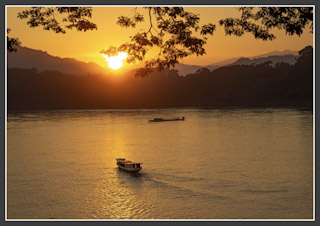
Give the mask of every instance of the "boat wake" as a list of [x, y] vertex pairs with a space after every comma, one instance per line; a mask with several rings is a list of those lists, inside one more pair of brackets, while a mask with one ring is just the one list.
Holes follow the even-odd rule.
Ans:
[[204, 181], [204, 178], [195, 178], [182, 176], [178, 176], [166, 174], [158, 173], [157, 174], [153, 173], [144, 172], [144, 174], [140, 176], [144, 182], [150, 182], [152, 187], [158, 189], [168, 191], [172, 191], [173, 194], [179, 194], [179, 196], [187, 198], [192, 196], [193, 197], [197, 197], [201, 196], [202, 198], [205, 197], [208, 199], [214, 198], [215, 199], [223, 199], [227, 198], [222, 196], [213, 194], [206, 189], [201, 189], [202, 186], [200, 182]]

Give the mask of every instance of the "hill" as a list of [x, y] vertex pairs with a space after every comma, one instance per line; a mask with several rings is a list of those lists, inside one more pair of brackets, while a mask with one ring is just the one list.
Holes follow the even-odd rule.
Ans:
[[296, 63], [292, 65], [287, 63], [278, 63], [272, 66], [270, 62], [246, 65], [232, 65], [219, 68], [213, 71], [203, 68], [192, 74], [185, 76], [179, 76], [175, 70], [166, 70], [162, 72], [156, 72], [145, 78], [136, 78], [131, 74], [127, 74], [122, 77], [95, 75], [75, 75], [52, 71], [38, 71], [34, 69], [23, 69], [13, 68], [8, 70], [8, 111], [63, 109], [100, 109], [123, 108], [159, 108], [182, 107], [201, 107], [210, 108], [233, 107], [304, 107], [313, 108], [313, 55], [312, 47], [307, 47], [301, 51]]
[[177, 64], [175, 68], [176, 69], [178, 70], [180, 75], [185, 76], [185, 75], [194, 73], [201, 68], [207, 68], [212, 71], [225, 66], [236, 65], [247, 64], [245, 65], [253, 64], [257, 64], [264, 63], [268, 61], [271, 61], [273, 66], [277, 63], [283, 62], [285, 63], [294, 64], [296, 61], [298, 53], [297, 51], [286, 50], [284, 51], [274, 51], [267, 53], [250, 57], [238, 57], [232, 58], [214, 63], [205, 66], [193, 65], [181, 64]]
[[259, 64], [264, 63], [270, 61], [273, 66], [278, 63], [282, 63], [280, 62], [291, 64], [289, 65], [293, 65], [295, 62], [296, 64], [297, 56], [293, 55], [287, 55], [283, 56], [277, 55], [273, 55], [275, 56], [270, 56], [258, 58], [239, 58], [238, 60], [231, 64], [229, 64], [229, 66], [234, 65], [242, 65]]
[[93, 74], [101, 74], [108, 73], [108, 70], [92, 62], [88, 63], [83, 62], [76, 60], [72, 58], [62, 58], [51, 55], [44, 51], [39, 50], [35, 50], [30, 48], [19, 46], [17, 48], [17, 52], [9, 53], [8, 56], [8, 68], [21, 68], [28, 69], [35, 68], [40, 71], [49, 70], [53, 70], [65, 73], [72, 74], [78, 74], [85, 75], [90, 73]]

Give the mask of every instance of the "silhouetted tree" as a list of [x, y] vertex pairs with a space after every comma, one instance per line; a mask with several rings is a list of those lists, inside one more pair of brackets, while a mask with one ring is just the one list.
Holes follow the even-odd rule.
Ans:
[[196, 70], [195, 74], [205, 74], [210, 73], [210, 70], [209, 69], [204, 67], [205, 68], [200, 68], [197, 70]]
[[310, 62], [312, 60], [313, 54], [313, 50], [312, 46], [306, 46], [305, 48], [299, 51], [299, 56], [297, 60], [296, 64], [305, 64], [306, 61]]
[[[79, 31], [85, 31], [90, 30], [97, 29], [97, 25], [87, 20], [92, 17], [92, 7], [31, 7], [31, 8], [18, 13], [18, 18], [23, 19], [28, 19], [27, 24], [31, 27], [35, 27], [42, 26], [44, 30], [51, 30], [57, 33], [66, 33], [66, 29], [71, 29], [75, 28]], [[65, 15], [59, 23], [55, 14]], [[64, 29], [61, 24], [65, 24]]]
[[17, 51], [16, 46], [19, 46], [21, 43], [18, 38], [10, 38], [8, 35], [10, 31], [10, 29], [7, 29], [7, 51], [10, 52], [15, 52]]
[[[53, 31], [56, 33], [66, 33], [66, 29], [72, 29], [74, 28], [78, 31], [84, 31], [97, 29], [97, 25], [89, 21], [92, 16], [92, 7], [32, 7], [30, 8], [18, 13], [18, 19], [28, 19], [27, 24], [31, 27], [43, 27], [44, 30], [48, 30]], [[13, 47], [20, 45], [20, 41], [16, 38], [12, 38], [7, 35], [7, 49], [9, 53], [17, 50]], [[61, 18], [61, 21], [59, 21], [57, 15], [61, 15], [65, 16]], [[61, 25], [64, 24], [64, 27]], [[7, 30], [10, 31], [10, 29]]]
[[[195, 54], [198, 56], [205, 54], [205, 50], [203, 46], [206, 44], [207, 39], [206, 35], [211, 34], [212, 36], [216, 26], [210, 23], [201, 27], [199, 25], [200, 18], [199, 15], [185, 11], [184, 7], [143, 7], [148, 10], [149, 20], [149, 26], [147, 29], [132, 36], [130, 41], [117, 47], [111, 46], [107, 50], [103, 50], [100, 52], [109, 56], [115, 55], [119, 52], [123, 51], [128, 53], [127, 63], [131, 63], [144, 60], [145, 55], [150, 48], [155, 46], [159, 48], [159, 54], [154, 58], [150, 59], [145, 62], [145, 67], [137, 71], [136, 76], [140, 76], [144, 77], [150, 74], [155, 67], [160, 71], [166, 68], [174, 67], [175, 63], [179, 63], [179, 59]], [[119, 16], [117, 22], [120, 26], [128, 28], [129, 27], [134, 28], [136, 24], [144, 21], [144, 16], [136, 11], [132, 17]]]
[[302, 73], [310, 75], [310, 79], [312, 79], [313, 71], [313, 48], [310, 46], [306, 46], [305, 48], [299, 51], [299, 55], [295, 64], [296, 68], [296, 70], [300, 70]]
[[[145, 62], [145, 67], [137, 71], [136, 76], [146, 76], [152, 72], [152, 68], [156, 68], [161, 71], [165, 67], [169, 68], [174, 66], [179, 60], [192, 54], [201, 55], [205, 54], [204, 44], [206, 44], [206, 37], [200, 38], [194, 37], [190, 28], [197, 32], [200, 28], [198, 24], [200, 17], [198, 15], [184, 11], [184, 7], [145, 7], [149, 12], [149, 17], [150, 25], [148, 30], [142, 33], [138, 32], [135, 36], [131, 37], [131, 42], [124, 44], [117, 48], [112, 46], [107, 50], [102, 50], [101, 52], [110, 56], [115, 54], [119, 51], [127, 51], [130, 57], [127, 60], [128, 63], [144, 60], [145, 55], [148, 51], [148, 47], [158, 46], [160, 49], [158, 57]], [[287, 35], [296, 35], [300, 36], [307, 25], [313, 31], [313, 7], [240, 7], [239, 10], [242, 13], [241, 18], [228, 18], [220, 20], [219, 24], [225, 28], [226, 35], [232, 35], [241, 36], [246, 32], [252, 33], [257, 39], [268, 40], [272, 40], [276, 38], [270, 31], [273, 28], [284, 29]], [[118, 18], [118, 24], [124, 27], [135, 27], [137, 23], [145, 21], [141, 14], [135, 13], [131, 18], [122, 16]], [[210, 34], [212, 35], [215, 29], [215, 25], [211, 23], [202, 27], [200, 34], [203, 35]], [[152, 22], [153, 20], [152, 15], [156, 20], [156, 26]], [[169, 35], [170, 39], [164, 39], [165, 35]]]
[[246, 32], [253, 34], [256, 39], [268, 40], [272, 40], [276, 38], [274, 34], [270, 33], [270, 30], [274, 28], [284, 29], [286, 34], [291, 35], [296, 35], [300, 36], [303, 32], [303, 29], [309, 25], [311, 32], [313, 31], [313, 7], [240, 7], [239, 10], [241, 13], [241, 18], [228, 18], [220, 20], [219, 24], [225, 28], [225, 34], [228, 35], [242, 36]]

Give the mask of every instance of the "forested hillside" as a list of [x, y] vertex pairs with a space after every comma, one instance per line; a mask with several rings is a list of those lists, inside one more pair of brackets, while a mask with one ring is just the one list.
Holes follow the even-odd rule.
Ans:
[[102, 75], [74, 75], [53, 71], [45, 71], [39, 72], [35, 69], [25, 69], [13, 68], [8, 71], [8, 111], [23, 110], [74, 109], [97, 109], [120, 108], [159, 108], [182, 107], [207, 107], [211, 108], [224, 107], [305, 107], [312, 108], [313, 100], [313, 48], [309, 46], [300, 51], [298, 60], [294, 65], [279, 63], [273, 66], [270, 62], [252, 65], [235, 65], [221, 68], [211, 71], [206, 68], [199, 69], [196, 73], [185, 76], [179, 76], [176, 70], [168, 70], [155, 73], [145, 78], [137, 78], [129, 73], [121, 77]]

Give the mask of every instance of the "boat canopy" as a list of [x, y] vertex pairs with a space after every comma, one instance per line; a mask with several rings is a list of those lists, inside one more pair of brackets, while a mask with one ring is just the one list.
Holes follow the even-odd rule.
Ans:
[[139, 163], [129, 162], [122, 162], [123, 164], [128, 165], [142, 164], [143, 163]]
[[119, 162], [121, 162], [121, 164], [125, 164], [128, 165], [133, 164], [131, 165], [138, 164], [143, 164], [141, 163], [137, 163], [127, 160], [126, 160], [123, 158], [122, 158], [115, 159]]
[[125, 159], [123, 158], [118, 158], [115, 160], [120, 161], [125, 161]]

